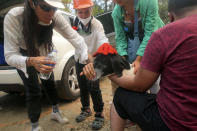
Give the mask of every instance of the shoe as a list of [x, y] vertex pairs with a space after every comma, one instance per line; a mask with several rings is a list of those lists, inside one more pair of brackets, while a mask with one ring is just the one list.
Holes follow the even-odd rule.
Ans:
[[30, 130], [33, 131], [45, 131], [40, 127], [38, 126], [37, 128]]
[[92, 130], [97, 130], [101, 129], [104, 125], [104, 117], [95, 117], [95, 119], [92, 123]]
[[91, 116], [92, 112], [91, 114], [91, 111], [81, 111], [81, 113], [77, 116], [75, 120], [77, 121], [75, 122], [80, 122], [84, 121], [87, 117]]
[[57, 113], [52, 112], [51, 117], [51, 119], [56, 121], [62, 124], [65, 124], [69, 122], [69, 121], [66, 117], [62, 117], [61, 113], [59, 112], [55, 112]]

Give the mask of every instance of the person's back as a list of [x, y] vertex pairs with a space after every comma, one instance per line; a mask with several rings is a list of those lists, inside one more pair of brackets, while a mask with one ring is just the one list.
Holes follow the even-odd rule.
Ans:
[[[157, 60], [150, 59], [151, 57], [148, 59], [144, 59], [142, 63], [147, 63], [147, 61], [154, 61], [155, 64], [152, 64], [152, 70], [161, 73], [161, 80], [160, 85], [161, 89], [157, 95], [157, 101], [162, 118], [166, 124], [171, 130], [177, 128], [175, 129], [180, 131], [192, 129], [193, 130], [197, 130], [197, 122], [196, 118], [197, 114], [196, 109], [197, 111], [197, 87], [196, 89], [197, 82], [196, 77], [197, 79], [197, 15], [193, 15], [177, 21], [170, 24], [165, 27], [157, 32], [153, 34], [153, 39], [149, 42], [154, 41], [152, 45], [147, 47], [146, 51], [149, 52], [155, 50], [157, 50], [158, 55], [154, 53], [154, 55], [158, 56]], [[142, 65], [144, 67], [146, 67], [146, 64]], [[160, 67], [157, 66], [160, 65]]]
[[[165, 58], [163, 62], [166, 62], [162, 68], [161, 73], [162, 71], [161, 90], [157, 97], [157, 101], [159, 105], [159, 108], [163, 108], [160, 112], [167, 124], [171, 127], [175, 126], [180, 128], [180, 130], [186, 129], [196, 126], [195, 128], [197, 131], [197, 122], [196, 118], [197, 114], [197, 87], [196, 89], [197, 82], [196, 77], [197, 79], [197, 15], [194, 15], [173, 23], [165, 28], [162, 34], [172, 34], [171, 38], [166, 39], [164, 35], [162, 35], [161, 40], [163, 41], [163, 45], [165, 52]], [[170, 106], [172, 110], [168, 110]], [[166, 30], [169, 33], [165, 33]], [[165, 117], [169, 115], [171, 117]]]

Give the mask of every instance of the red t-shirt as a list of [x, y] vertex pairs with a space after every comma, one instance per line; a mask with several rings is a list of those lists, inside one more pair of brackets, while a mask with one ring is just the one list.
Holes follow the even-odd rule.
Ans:
[[146, 48], [144, 56], [141, 65], [144, 69], [161, 74], [160, 89], [156, 100], [158, 104], [160, 114], [163, 120], [169, 128], [173, 131], [197, 131], [197, 15], [193, 15], [177, 21], [172, 23], [157, 31], [153, 34]]

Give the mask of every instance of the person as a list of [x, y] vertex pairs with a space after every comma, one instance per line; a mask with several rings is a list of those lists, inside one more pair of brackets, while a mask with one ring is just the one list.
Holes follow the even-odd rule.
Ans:
[[[159, 10], [158, 5], [158, 0], [138, 0], [136, 8], [139, 14], [138, 18], [139, 32], [139, 38], [141, 42], [139, 49], [137, 51], [137, 58], [133, 61], [134, 73], [135, 75], [138, 69], [142, 58], [144, 54], [144, 51], [149, 40], [153, 32], [160, 28], [164, 26], [164, 24], [159, 15], [158, 10]], [[119, 54], [122, 56], [127, 58], [128, 55], [127, 50], [128, 42], [130, 42], [130, 39], [133, 39], [134, 23], [134, 0], [113, 0], [116, 4], [113, 10], [112, 15], [116, 36], [115, 35], [116, 44], [116, 48]]]
[[[88, 48], [89, 59], [92, 61], [93, 57], [93, 53], [104, 43], [109, 43], [108, 40], [105, 35], [104, 31], [103, 26], [100, 21], [99, 21], [94, 17], [92, 16], [93, 8], [94, 3], [90, 0], [75, 0], [73, 1], [74, 5], [74, 9], [76, 10], [76, 17], [74, 20], [73, 24], [73, 28], [84, 38]], [[92, 114], [90, 108], [90, 102], [89, 95], [91, 96], [93, 104], [93, 108], [95, 112], [95, 118], [92, 123], [91, 127], [93, 128], [91, 129], [97, 130], [101, 128], [104, 124], [104, 118], [103, 109], [104, 105], [100, 88], [100, 83], [99, 85], [100, 80], [92, 81], [87, 80], [84, 76], [80, 76], [80, 74], [85, 64], [81, 64], [78, 62], [76, 63], [76, 67], [78, 82], [79, 82], [81, 103], [82, 104], [81, 113], [76, 117], [76, 121], [78, 122], [82, 122], [83, 121]]]
[[[124, 75], [123, 77], [117, 78], [117, 76], [110, 76], [110, 79], [120, 86], [117, 90], [115, 94], [111, 111], [111, 125], [112, 131], [123, 131], [125, 119], [129, 119], [137, 123], [143, 131], [152, 131], [157, 130], [162, 131], [166, 131], [170, 130], [175, 131], [186, 131], [190, 130], [194, 131], [197, 130], [197, 95], [196, 97], [197, 90], [196, 86], [197, 82], [196, 80], [197, 74], [197, 47], [196, 43], [197, 37], [197, 0], [169, 0], [168, 4], [169, 8], [169, 14], [171, 23], [160, 29], [153, 34], [148, 44], [139, 69], [136, 76], [132, 77]], [[161, 75], [160, 90], [157, 95], [143, 93], [155, 82], [159, 75]], [[90, 79], [94, 77], [93, 65], [89, 64], [91, 71], [85, 68], [83, 73]]]
[[[56, 12], [57, 8], [55, 7], [64, 7], [62, 3], [59, 2], [59, 0], [25, 0], [25, 4], [24, 7], [17, 7], [10, 10], [5, 17], [4, 24], [4, 43], [5, 57], [6, 61], [9, 65], [14, 66], [18, 69], [18, 73], [23, 81], [26, 91], [26, 99], [28, 116], [30, 120], [32, 129], [30, 131], [40, 131], [42, 130], [39, 124], [39, 119], [41, 111], [41, 90], [38, 77], [39, 72], [42, 73], [48, 73], [52, 71], [54, 67], [48, 66], [45, 64], [55, 64], [55, 62], [46, 59], [46, 55], [55, 48], [52, 41], [52, 33], [54, 28], [75, 47], [75, 59], [82, 63], [86, 62], [88, 59], [87, 47], [83, 38], [75, 31], [74, 31], [70, 25], [64, 18], [60, 13]], [[61, 123], [67, 123], [68, 119], [62, 116], [59, 110], [58, 105], [58, 100], [57, 93], [55, 87], [54, 77], [53, 72], [48, 80], [41, 79], [41, 81], [43, 88], [47, 95], [52, 105], [52, 110], [51, 119], [55, 120]]]
[[[136, 54], [137, 54], [137, 56], [135, 60], [131, 62], [134, 74], [136, 74], [139, 68], [140, 63], [144, 54], [145, 49], [148, 42], [153, 32], [160, 28], [164, 26], [164, 24], [159, 15], [158, 0], [138, 0], [136, 9], [139, 15], [138, 16], [138, 22], [139, 38], [140, 42], [141, 42]], [[134, 37], [133, 35], [134, 27], [134, 0], [113, 0], [116, 4], [114, 10], [113, 8], [112, 16], [114, 24], [115, 32], [116, 36], [115, 34], [116, 47], [118, 54], [128, 60], [128, 53], [127, 51], [128, 45]], [[150, 89], [150, 93], [155, 94], [159, 91], [160, 87], [159, 86], [160, 77], [157, 82]], [[111, 82], [112, 90], [112, 94], [113, 96], [116, 89], [115, 83]]]

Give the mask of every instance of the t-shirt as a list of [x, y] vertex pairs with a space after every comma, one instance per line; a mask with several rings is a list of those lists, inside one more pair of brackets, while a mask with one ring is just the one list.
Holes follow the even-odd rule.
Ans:
[[147, 46], [141, 65], [144, 69], [161, 74], [160, 89], [156, 99], [161, 117], [168, 127], [173, 131], [197, 131], [197, 15], [193, 15], [177, 21], [170, 24], [154, 33], [153, 34]]
[[[105, 33], [102, 23], [94, 17], [93, 17], [91, 21], [91, 32], [92, 33], [88, 34], [83, 33], [85, 34], [78, 32], [82, 37], [83, 37], [88, 48], [88, 54], [89, 54], [93, 55], [97, 50], [103, 43], [109, 43], [108, 39], [105, 35]], [[76, 25], [74, 26], [78, 26], [80, 25]]]

